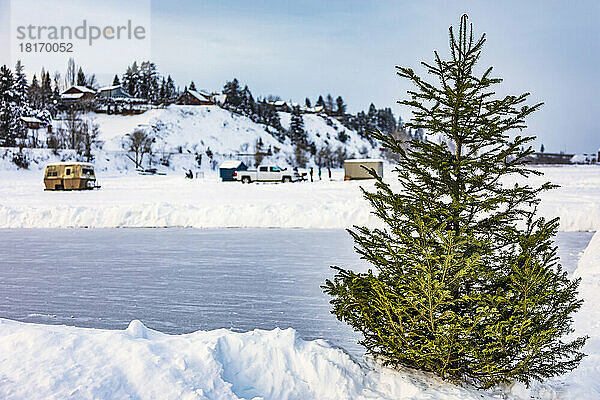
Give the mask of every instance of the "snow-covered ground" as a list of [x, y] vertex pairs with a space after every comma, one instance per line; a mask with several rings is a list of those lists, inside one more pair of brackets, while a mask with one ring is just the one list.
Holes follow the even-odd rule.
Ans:
[[167, 335], [149, 329], [135, 319], [125, 331], [116, 331], [30, 324], [0, 319], [0, 396], [9, 399], [51, 398], [100, 399], [140, 398], [151, 399], [396, 399], [594, 399], [600, 398], [600, 342], [598, 334], [600, 327], [600, 232], [592, 238], [574, 275], [583, 277], [581, 293], [586, 302], [576, 318], [576, 335], [591, 335], [584, 351], [588, 354], [578, 369], [568, 374], [528, 388], [518, 384], [504, 390], [482, 391], [451, 385], [427, 374], [379, 368], [367, 360], [359, 361], [321, 340], [305, 341], [298, 337], [293, 329], [237, 333], [226, 330], [203, 331], [182, 335]]
[[342, 350], [333, 348], [321, 340], [305, 341], [298, 337], [293, 329], [236, 333], [227, 330], [201, 331], [184, 335], [167, 335], [149, 329], [135, 319], [125, 331], [115, 331], [29, 324], [0, 319], [0, 396], [11, 399], [52, 398], [97, 399], [255, 399], [274, 400], [297, 399], [406, 399], [425, 398], [448, 399], [480, 399], [488, 397], [471, 390], [455, 387], [425, 375], [361, 366]]
[[[44, 192], [42, 171], [0, 171], [0, 228], [103, 227], [166, 227], [173, 226], [207, 228], [214, 227], [346, 228], [355, 225], [375, 225], [379, 222], [371, 215], [369, 206], [362, 197], [359, 187], [373, 188], [373, 181], [343, 181], [343, 170], [333, 170], [333, 181], [329, 181], [325, 169], [322, 181], [287, 184], [257, 184], [245, 185], [235, 182], [220, 182], [215, 172], [206, 172], [206, 179], [185, 180], [182, 173], [160, 176], [141, 176], [133, 174], [108, 175], [99, 171], [98, 178], [101, 189], [83, 192]], [[547, 180], [560, 185], [559, 189], [543, 194], [539, 212], [548, 218], [561, 217], [561, 231], [600, 231], [600, 166], [539, 167], [545, 176], [529, 178], [528, 183], [536, 186]], [[385, 173], [386, 181], [395, 182], [395, 177], [388, 167]]]

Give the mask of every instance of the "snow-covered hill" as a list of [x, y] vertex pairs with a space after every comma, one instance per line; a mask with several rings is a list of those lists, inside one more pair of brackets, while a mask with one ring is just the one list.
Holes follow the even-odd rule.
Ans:
[[[130, 116], [89, 113], [83, 117], [98, 123], [100, 130], [100, 138], [103, 142], [104, 155], [110, 159], [118, 158], [123, 149], [123, 137], [137, 129], [142, 129], [151, 134], [157, 139], [153, 147], [155, 163], [159, 162], [160, 158], [169, 158], [171, 170], [189, 169], [208, 169], [230, 158], [240, 158], [247, 162], [254, 162], [251, 156], [238, 156], [238, 154], [253, 154], [258, 140], [262, 140], [264, 152], [271, 148], [273, 155], [265, 160], [287, 166], [293, 158], [294, 148], [289, 139], [282, 142], [276, 139], [271, 133], [275, 129], [254, 122], [248, 118], [215, 106], [190, 106], [172, 105], [163, 109], [151, 109], [142, 114]], [[330, 117], [311, 114], [304, 114], [303, 119], [309, 142], [315, 143], [317, 149], [328, 145], [333, 152], [338, 148], [344, 149], [349, 156], [362, 154], [366, 156], [378, 156], [378, 150], [373, 148], [368, 141], [362, 138], [355, 132], [346, 128], [338, 121]], [[288, 130], [291, 117], [289, 113], [280, 113], [282, 126]], [[202, 165], [197, 164], [196, 154], [202, 154]], [[342, 131], [348, 138], [343, 142], [338, 138]], [[206, 153], [209, 149], [213, 156], [210, 160]], [[58, 125], [62, 122], [58, 121], [54, 125]]]
[[[216, 106], [192, 106], [172, 105], [166, 108], [150, 109], [140, 115], [110, 115], [91, 112], [83, 115], [81, 119], [97, 124], [99, 128], [99, 139], [102, 143], [102, 150], [93, 150], [96, 170], [111, 173], [135, 170], [135, 165], [126, 155], [124, 141], [126, 135], [139, 128], [154, 137], [155, 141], [152, 147], [153, 155], [144, 159], [144, 166], [155, 167], [166, 172], [180, 172], [184, 170], [215, 170], [222, 161], [230, 159], [239, 159], [254, 167], [257, 140], [262, 142], [262, 153], [271, 150], [272, 155], [265, 158], [263, 162], [272, 162], [282, 166], [292, 166], [294, 162], [294, 147], [289, 138], [281, 141], [276, 138], [274, 128], [253, 122], [250, 118], [236, 114]], [[379, 150], [355, 132], [347, 128], [335, 119], [324, 115], [304, 114], [303, 121], [309, 144], [313, 142], [317, 151], [327, 145], [331, 152], [344, 151], [347, 158], [358, 157], [379, 157]], [[57, 154], [49, 149], [26, 149], [21, 150], [26, 154], [30, 170], [43, 169], [47, 163], [74, 159], [78, 156], [71, 150], [60, 150]], [[0, 170], [15, 170], [19, 168], [12, 162], [13, 156], [19, 149], [0, 148]], [[280, 112], [279, 116], [284, 130], [289, 128], [291, 117], [290, 113]], [[67, 122], [59, 117], [53, 121], [53, 130], [67, 129]], [[309, 156], [308, 165], [315, 166], [315, 160]]]

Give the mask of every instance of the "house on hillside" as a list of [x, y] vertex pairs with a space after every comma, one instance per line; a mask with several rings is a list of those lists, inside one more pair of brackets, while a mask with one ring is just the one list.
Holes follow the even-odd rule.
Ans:
[[38, 147], [47, 140], [48, 136], [52, 131], [52, 125], [40, 119], [35, 117], [30, 117], [24, 116], [20, 118], [23, 125], [27, 130], [27, 145], [30, 147]]
[[133, 97], [123, 89], [121, 85], [114, 85], [112, 86], [108, 86], [100, 88], [97, 93], [98, 97], [108, 98], [116, 100], [129, 99]]
[[177, 104], [182, 105], [212, 105], [223, 104], [226, 99], [226, 95], [214, 93], [210, 93], [205, 91], [199, 91], [191, 90], [187, 89], [177, 100]]
[[276, 111], [284, 112], [288, 112], [288, 113], [292, 112], [295, 107], [299, 107], [301, 113], [317, 114], [326, 112], [326, 110], [323, 106], [307, 107], [303, 106], [299, 106], [299, 104], [295, 102], [279, 100], [271, 101], [267, 100], [265, 103], [275, 108]]
[[313, 114], [317, 114], [325, 112], [325, 108], [322, 106], [317, 106], [313, 107], [304, 107], [300, 110], [303, 111], [305, 113]]
[[267, 101], [265, 102], [275, 108], [276, 111], [285, 112], [292, 112], [295, 107], [299, 107], [301, 112], [302, 112], [306, 111], [304, 107], [300, 107], [298, 103], [289, 101], [290, 102], [288, 102], [281, 100], [278, 100], [274, 101]]
[[82, 101], [91, 100], [96, 94], [96, 90], [83, 86], [73, 85], [61, 93], [61, 100], [65, 102], [78, 102]]
[[96, 96], [96, 106], [94, 111], [99, 113], [116, 114], [138, 114], [142, 113], [148, 109], [148, 99], [136, 98], [127, 92], [125, 90], [121, 85], [113, 85], [111, 86], [106, 86], [99, 89]]

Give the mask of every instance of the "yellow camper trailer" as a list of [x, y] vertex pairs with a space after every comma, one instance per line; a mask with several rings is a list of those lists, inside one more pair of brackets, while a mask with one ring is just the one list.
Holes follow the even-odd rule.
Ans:
[[80, 162], [64, 162], [62, 163], [56, 163], [47, 165], [44, 177], [45, 190], [88, 190], [100, 187], [96, 185], [96, 179], [93, 164]]
[[379, 159], [349, 159], [344, 161], [345, 180], [366, 179], [372, 179], [373, 177], [368, 171], [367, 169], [374, 169], [379, 176], [383, 177], [383, 160]]

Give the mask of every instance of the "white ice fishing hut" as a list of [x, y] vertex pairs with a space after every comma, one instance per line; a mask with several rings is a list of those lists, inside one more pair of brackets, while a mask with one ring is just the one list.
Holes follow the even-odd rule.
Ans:
[[368, 171], [370, 168], [376, 171], [377, 175], [383, 177], [383, 166], [384, 162], [380, 159], [349, 159], [344, 161], [345, 180], [368, 179], [373, 179], [372, 175]]

